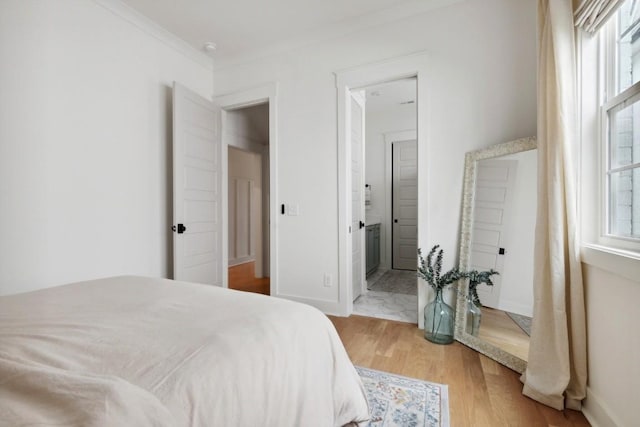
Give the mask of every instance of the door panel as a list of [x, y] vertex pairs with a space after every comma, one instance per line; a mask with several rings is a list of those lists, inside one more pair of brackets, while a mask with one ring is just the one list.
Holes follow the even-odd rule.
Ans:
[[416, 270], [417, 260], [417, 197], [418, 193], [417, 174], [417, 146], [415, 140], [394, 142], [392, 146], [392, 178], [393, 204], [392, 208], [393, 222], [392, 249], [393, 249], [392, 268], [397, 269]]
[[[470, 264], [472, 269], [483, 270], [495, 269], [502, 274], [504, 263], [504, 256], [499, 253], [500, 249], [506, 241], [505, 231], [507, 227], [506, 219], [510, 218], [509, 211], [511, 207], [512, 193], [517, 171], [517, 160], [490, 160], [486, 159], [478, 162], [476, 177], [476, 194], [474, 202], [473, 225], [471, 240]], [[502, 279], [501, 274], [491, 277], [494, 285], [490, 287], [484, 284], [478, 286], [478, 295], [483, 305], [494, 308], [498, 308]]]
[[354, 301], [362, 292], [366, 267], [364, 259], [365, 251], [365, 229], [361, 227], [361, 221], [363, 225], [365, 221], [364, 180], [364, 118], [364, 100], [356, 94], [351, 93], [351, 121], [350, 119], [351, 127], [350, 131], [351, 147], [352, 208], [352, 220], [351, 224], [352, 236], [352, 297]]
[[173, 240], [174, 250], [174, 279], [179, 280], [218, 285], [222, 284], [221, 164], [222, 151], [220, 121], [220, 109], [210, 102], [177, 83], [173, 85], [173, 167], [174, 225], [183, 224], [186, 229], [183, 233], [174, 232]]
[[402, 225], [398, 227], [401, 240], [405, 240], [410, 239], [415, 237], [417, 232], [417, 227], [412, 225]]

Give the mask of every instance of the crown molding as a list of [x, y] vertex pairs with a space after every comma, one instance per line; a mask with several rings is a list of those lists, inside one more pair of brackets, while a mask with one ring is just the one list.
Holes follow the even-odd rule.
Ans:
[[200, 51], [139, 12], [119, 0], [92, 0], [97, 4], [151, 36], [193, 61], [213, 71], [213, 58]]
[[345, 19], [330, 25], [325, 25], [320, 28], [300, 34], [288, 40], [263, 48], [259, 48], [234, 55], [229, 55], [217, 57], [214, 66], [214, 71], [255, 61], [261, 59], [299, 49], [318, 43], [340, 38], [363, 30], [423, 14], [461, 2], [466, 0], [416, 0], [356, 17]]

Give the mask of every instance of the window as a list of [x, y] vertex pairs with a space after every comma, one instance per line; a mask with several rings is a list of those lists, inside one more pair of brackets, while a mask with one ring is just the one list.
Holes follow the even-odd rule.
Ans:
[[605, 77], [604, 101], [602, 105], [603, 129], [603, 161], [604, 169], [603, 191], [604, 201], [603, 235], [609, 238], [640, 243], [640, 4], [640, 0], [627, 0], [617, 12], [608, 24], [603, 36], [605, 44], [602, 67]]

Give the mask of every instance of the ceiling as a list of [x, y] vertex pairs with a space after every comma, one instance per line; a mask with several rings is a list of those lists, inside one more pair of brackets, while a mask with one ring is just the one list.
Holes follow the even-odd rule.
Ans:
[[433, 8], [432, 3], [439, 4], [437, 0], [237, 0], [121, 0], [126, 4], [198, 49], [202, 49], [205, 42], [213, 42], [218, 46], [214, 55], [217, 61], [228, 62], [278, 48], [309, 42], [322, 37], [321, 33], [324, 28], [324, 37], [360, 27], [368, 20], [372, 24], [378, 24], [385, 19], [390, 20], [403, 17], [399, 10], [404, 10], [404, 15], [413, 14]]
[[417, 95], [417, 82], [416, 78], [409, 78], [367, 87], [364, 89], [366, 96], [366, 108], [367, 112], [372, 112], [387, 111], [400, 108], [411, 108], [415, 109], [416, 105], [415, 103]]

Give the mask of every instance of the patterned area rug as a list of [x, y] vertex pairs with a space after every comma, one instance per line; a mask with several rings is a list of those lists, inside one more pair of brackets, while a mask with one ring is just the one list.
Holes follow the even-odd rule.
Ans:
[[368, 427], [449, 427], [448, 389], [446, 385], [428, 382], [356, 366], [365, 387], [371, 413], [371, 418]]
[[529, 337], [531, 334], [531, 326], [532, 318], [530, 317], [504, 311]]
[[377, 280], [369, 286], [369, 290], [406, 294], [409, 295], [417, 295], [417, 276], [415, 271], [397, 270], [388, 270]]

